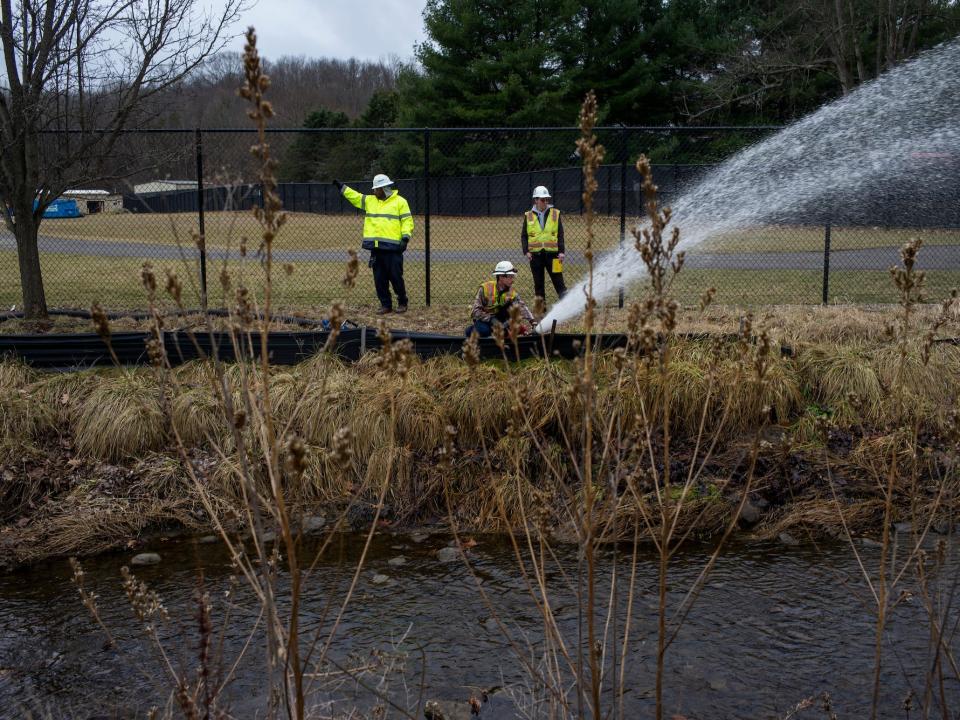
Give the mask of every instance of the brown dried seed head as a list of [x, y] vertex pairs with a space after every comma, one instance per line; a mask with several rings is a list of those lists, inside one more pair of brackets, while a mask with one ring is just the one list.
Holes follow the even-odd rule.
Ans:
[[359, 271], [359, 261], [356, 251], [352, 249], [348, 251], [349, 257], [347, 264], [345, 277], [343, 278], [342, 283], [346, 288], [351, 289], [355, 287]]
[[254, 321], [254, 313], [252, 304], [249, 297], [249, 292], [246, 287], [241, 286], [236, 289], [234, 314], [240, 321], [242, 325], [248, 326]]
[[534, 313], [537, 317], [541, 317], [545, 315], [546, 311], [546, 306], [545, 299], [541, 296], [536, 296], [534, 304]]
[[91, 309], [91, 319], [96, 332], [104, 341], [108, 341], [111, 337], [111, 333], [107, 316], [102, 306], [98, 303], [94, 303]]
[[505, 346], [505, 332], [502, 324], [498, 323], [494, 323], [492, 335], [498, 348], [502, 351]]
[[146, 261], [141, 268], [141, 282], [151, 296], [155, 293], [157, 286], [155, 272], [154, 274], [152, 263]]
[[167, 292], [175, 302], [178, 305], [182, 305], [182, 284], [175, 272], [169, 268], [165, 271], [167, 280], [165, 288]]
[[163, 363], [164, 359], [164, 352], [162, 342], [158, 337], [155, 330], [152, 331], [153, 336], [146, 343], [146, 348], [148, 357], [150, 364], [156, 367], [160, 367]]
[[469, 367], [476, 367], [480, 362], [480, 355], [479, 338], [477, 333], [472, 333], [464, 342], [462, 347], [464, 360]]
[[351, 430], [349, 426], [344, 426], [335, 431], [332, 441], [332, 449], [329, 455], [332, 461], [341, 469], [345, 469], [350, 463], [353, 456], [352, 444], [353, 438]]
[[305, 444], [301, 438], [294, 433], [288, 436], [285, 446], [286, 458], [286, 466], [289, 471], [298, 475], [302, 474], [306, 467], [305, 459], [307, 450]]
[[712, 303], [716, 293], [716, 288], [710, 286], [704, 293], [700, 298], [700, 308], [701, 312], [703, 311]]

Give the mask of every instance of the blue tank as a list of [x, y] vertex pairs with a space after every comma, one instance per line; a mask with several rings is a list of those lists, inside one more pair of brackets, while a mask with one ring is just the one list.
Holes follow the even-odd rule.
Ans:
[[76, 199], [70, 199], [58, 198], [51, 203], [44, 212], [43, 219], [58, 218], [77, 218], [82, 216]]

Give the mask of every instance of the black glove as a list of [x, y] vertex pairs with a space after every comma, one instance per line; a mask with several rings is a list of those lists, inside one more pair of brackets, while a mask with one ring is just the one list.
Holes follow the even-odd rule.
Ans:
[[401, 252], [405, 252], [408, 246], [409, 242], [409, 236], [403, 236], [401, 242]]
[[337, 179], [333, 179], [333, 183], [338, 189], [338, 190], [342, 191], [344, 184], [343, 182]]
[[371, 252], [370, 257], [368, 263], [369, 268], [374, 268], [376, 263], [376, 256], [375, 254]]

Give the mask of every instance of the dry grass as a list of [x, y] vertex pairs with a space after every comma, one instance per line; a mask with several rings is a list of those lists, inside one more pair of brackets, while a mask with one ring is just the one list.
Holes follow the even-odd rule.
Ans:
[[0, 461], [16, 458], [17, 452], [16, 446], [18, 442], [27, 443], [36, 439], [44, 432], [55, 428], [57, 419], [56, 405], [44, 402], [39, 403], [34, 400], [35, 387], [39, 382], [37, 373], [19, 361], [0, 362], [0, 444]]
[[154, 375], [149, 371], [140, 370], [130, 371], [125, 370], [114, 374], [107, 381], [97, 384], [81, 402], [74, 421], [73, 431], [78, 450], [82, 453], [100, 459], [111, 461], [140, 456], [149, 451], [161, 449], [167, 438], [167, 423], [162, 410], [160, 391]]
[[170, 409], [171, 423], [185, 446], [192, 447], [205, 445], [211, 440], [224, 442], [225, 438], [223, 409], [219, 400], [213, 393], [209, 385], [202, 384], [197, 386], [181, 385], [171, 401]]
[[[795, 534], [798, 530], [810, 533], [813, 537], [833, 535], [837, 535], [841, 527], [837, 504], [831, 499], [825, 497], [798, 500], [785, 506], [782, 511], [773, 517], [758, 530], [758, 537], [772, 539], [787, 530]], [[883, 518], [884, 501], [878, 497], [865, 500], [842, 500], [839, 511], [843, 518], [843, 522], [852, 534], [857, 535], [875, 530]]]
[[[422, 517], [444, 517], [448, 492], [459, 523], [476, 530], [504, 530], [511, 523], [522, 524], [539, 507], [548, 507], [554, 519], [567, 491], [548, 470], [549, 464], [533, 446], [534, 436], [562, 477], [570, 470], [561, 430], [565, 430], [578, 454], [584, 414], [567, 390], [576, 371], [571, 362], [528, 361], [508, 368], [496, 361], [470, 369], [459, 358], [443, 357], [414, 363], [404, 381], [381, 371], [371, 355], [350, 367], [330, 356], [318, 356], [294, 367], [270, 371], [271, 396], [282, 426], [299, 434], [308, 445], [305, 472], [289, 489], [292, 502], [337, 507], [358, 496], [370, 502], [390, 466], [387, 500], [395, 517], [413, 523]], [[688, 339], [675, 344], [669, 379], [672, 426], [678, 443], [695, 436], [703, 419], [708, 432], [721, 431], [722, 444], [732, 448], [768, 414], [797, 443], [821, 440], [823, 412], [834, 429], [877, 428], [854, 446], [845, 461], [850, 472], [869, 472], [877, 455], [890, 456], [893, 441], [905, 463], [914, 451], [910, 437], [892, 436], [883, 427], [897, 424], [903, 405], [889, 402], [890, 386], [897, 385], [909, 399], [910, 415], [931, 431], [942, 427], [960, 386], [960, 349], [935, 345], [927, 366], [912, 349], [903, 363], [895, 349], [864, 339], [870, 334], [846, 331], [855, 341], [797, 343], [795, 357], [775, 355], [761, 385], [738, 376], [735, 345]], [[159, 384], [152, 369], [114, 370], [59, 374], [39, 373], [19, 363], [0, 362], [0, 462], [42, 456], [43, 443], [64, 433], [82, 458], [108, 462], [132, 462], [139, 480], [128, 490], [138, 503], [159, 502], [163, 507], [149, 518], [172, 517], [195, 501], [172, 456], [170, 426], [175, 427], [188, 447], [202, 448], [211, 436], [230, 453], [208, 365], [194, 362], [175, 369], [165, 418]], [[641, 371], [628, 383], [617, 384], [617, 368], [610, 355], [600, 355], [595, 369], [598, 397], [594, 434], [599, 440], [610, 417], [620, 417], [626, 433], [640, 411], [655, 421], [662, 413], [658, 373]], [[221, 512], [242, 503], [235, 460], [215, 463], [206, 481]], [[65, 525], [43, 548], [103, 547], [101, 541], [75, 521], [56, 515]], [[801, 503], [775, 520], [771, 531], [796, 525], [826, 527], [828, 506]], [[704, 528], [722, 527], [730, 506], [716, 497], [698, 499], [687, 508]], [[146, 522], [120, 519], [132, 506], [110, 505], [97, 531], [117, 536], [138, 531]], [[436, 458], [450, 424], [456, 428], [457, 457], [449, 473], [439, 470]], [[352, 429], [352, 459], [345, 467], [332, 459], [334, 435], [346, 426]], [[225, 376], [234, 388], [245, 374], [255, 392], [263, 377], [256, 365], [228, 366]], [[530, 420], [529, 432], [511, 435], [510, 424], [522, 407]], [[859, 504], [850, 521], [866, 527], [874, 516]], [[640, 508], [629, 505], [617, 510], [621, 528]], [[389, 445], [391, 405], [396, 402], [395, 448]], [[22, 475], [23, 491], [8, 497], [34, 497]], [[637, 457], [626, 453], [624, 463], [639, 462]]]
[[[74, 219], [49, 219], [43, 221], [41, 234], [83, 242], [98, 241], [136, 243], [180, 244], [192, 249], [191, 233], [197, 229], [197, 215], [193, 213], [96, 214]], [[440, 250], [487, 249], [519, 249], [522, 214], [507, 216], [431, 216], [431, 247]], [[363, 218], [351, 209], [346, 214], [288, 213], [283, 235], [276, 248], [282, 250], [327, 250], [342, 251], [359, 246]], [[241, 236], [258, 237], [262, 230], [250, 211], [206, 212], [205, 231], [208, 248], [225, 248], [231, 245], [235, 253]], [[563, 218], [567, 247], [580, 250], [584, 245], [584, 219], [579, 215], [564, 213]], [[616, 247], [619, 237], [619, 217], [604, 218], [606, 248]], [[421, 249], [424, 224], [423, 216], [414, 216], [415, 230], [410, 249]]]
[[[270, 373], [271, 396], [279, 418], [312, 445], [328, 448], [335, 432], [344, 426], [353, 429], [353, 448], [359, 459], [367, 456], [385, 440], [391, 402], [397, 402], [396, 441], [424, 458], [442, 445], [446, 426], [455, 426], [460, 447], [495, 446], [520, 408], [530, 417], [532, 430], [554, 436], [562, 426], [575, 434], [579, 412], [567, 393], [573, 366], [567, 362], [528, 361], [507, 372], [498, 361], [471, 370], [457, 357], [444, 357], [414, 363], [405, 382], [379, 372], [371, 355], [351, 367], [324, 355], [310, 361]], [[709, 340], [677, 343], [668, 376], [672, 422], [681, 433], [694, 434], [707, 406], [706, 424], [711, 428], [726, 411], [731, 433], [753, 426], [766, 411], [784, 426], [802, 420], [807, 402], [816, 403], [837, 426], [879, 425], [896, 419], [887, 398], [895, 384], [906, 395], [911, 411], [929, 423], [942, 419], [960, 390], [960, 349], [946, 345], [934, 346], [927, 365], [913, 349], [902, 361], [895, 348], [862, 342], [797, 345], [795, 358], [774, 356], [762, 385], [740, 377], [732, 344], [716, 356]], [[83, 454], [111, 462], [163, 447], [168, 438], [159, 385], [150, 369], [93, 371], [71, 374], [40, 374], [19, 363], [0, 363], [0, 419], [5, 433], [35, 438], [42, 431], [68, 424]], [[209, 366], [193, 362], [178, 369], [169, 405], [170, 421], [188, 445], [201, 445], [212, 435], [222, 440], [221, 410], [210, 385]], [[596, 365], [601, 417], [616, 412], [628, 419], [642, 412], [659, 418], [661, 390], [656, 372], [640, 372], [628, 383], [617, 386], [615, 365], [603, 359]], [[259, 368], [232, 364], [226, 372], [233, 388], [246, 373], [254, 390], [263, 383]]]
[[860, 422], [875, 423], [881, 418], [886, 393], [871, 358], [871, 348], [861, 343], [854, 343], [849, 345], [832, 345], [818, 344], [802, 350], [798, 356], [799, 364], [812, 398], [825, 410], [831, 414], [833, 420], [842, 426], [849, 426]]
[[15, 359], [0, 362], [0, 391], [15, 390], [23, 388], [33, 380], [36, 375], [29, 365]]
[[151, 530], [156, 531], [164, 527], [181, 527], [197, 530], [205, 526], [196, 520], [196, 509], [185, 499], [132, 501], [128, 499], [98, 497], [81, 503], [69, 504], [65, 503], [58, 509], [49, 508], [23, 531], [14, 550], [16, 562], [26, 564], [54, 556], [77, 555], [92, 555], [112, 549], [122, 542], [143, 537]]

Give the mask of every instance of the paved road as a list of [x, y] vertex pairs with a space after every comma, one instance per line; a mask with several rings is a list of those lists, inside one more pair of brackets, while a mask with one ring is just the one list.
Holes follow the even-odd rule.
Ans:
[[[197, 252], [193, 247], [179, 248], [175, 245], [118, 241], [74, 240], [40, 235], [39, 246], [42, 252], [94, 257], [175, 260], [182, 256], [195, 257]], [[700, 269], [775, 270], [822, 270], [824, 257], [822, 252], [758, 252], [727, 254], [709, 253], [699, 254], [692, 249], [688, 254], [686, 267]], [[901, 261], [898, 247], [879, 247], [853, 250], [833, 250], [830, 260], [831, 270], [885, 270]], [[432, 250], [431, 263], [488, 262], [504, 259], [520, 262], [524, 259], [517, 247], [512, 248], [473, 250]], [[960, 270], [960, 246], [930, 245], [923, 248], [921, 262], [923, 269]], [[293, 262], [322, 261], [345, 262], [347, 253], [337, 250], [278, 250], [273, 257], [278, 262]], [[0, 250], [15, 250], [15, 239], [8, 233], [0, 233]], [[425, 252], [421, 250], [411, 249], [404, 255], [408, 261], [424, 261]], [[221, 260], [227, 255], [223, 249], [211, 248], [208, 252], [209, 260]], [[574, 265], [583, 262], [583, 254], [576, 252], [567, 254], [567, 261]], [[238, 257], [234, 248], [233, 257]]]

